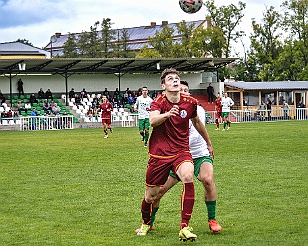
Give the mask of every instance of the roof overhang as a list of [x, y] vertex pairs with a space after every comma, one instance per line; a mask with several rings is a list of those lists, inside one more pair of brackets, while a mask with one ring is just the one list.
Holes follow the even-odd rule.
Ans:
[[[160, 73], [166, 68], [174, 68], [181, 72], [193, 72], [214, 71], [233, 62], [238, 58], [63, 58], [41, 59], [24, 59], [0, 59], [0, 74], [17, 74], [21, 73], [30, 74], [32, 73], [37, 74], [50, 74], [73, 73], [81, 73], [79, 74], [94, 73], [108, 74], [119, 73]], [[19, 68], [22, 63], [27, 64], [24, 66], [26, 70], [20, 71]]]

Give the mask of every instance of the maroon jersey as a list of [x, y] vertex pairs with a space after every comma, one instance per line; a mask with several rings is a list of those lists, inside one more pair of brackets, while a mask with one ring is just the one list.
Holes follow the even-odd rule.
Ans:
[[215, 102], [215, 108], [217, 112], [222, 112], [221, 97], [220, 99], [216, 99]]
[[189, 119], [197, 116], [197, 109], [198, 101], [194, 98], [187, 95], [181, 94], [179, 103], [172, 103], [167, 99], [166, 95], [161, 95], [156, 98], [151, 105], [151, 111], [159, 110], [161, 114], [169, 111], [174, 105], [178, 105], [180, 114], [179, 115], [170, 117], [161, 124], [153, 128], [153, 130], [149, 142], [149, 153], [152, 157], [159, 158], [166, 158], [173, 157], [178, 154], [184, 151], [189, 151]]
[[113, 111], [113, 107], [111, 103], [109, 101], [105, 103], [101, 103], [100, 105], [101, 113], [101, 118], [104, 119], [111, 119], [111, 111]]

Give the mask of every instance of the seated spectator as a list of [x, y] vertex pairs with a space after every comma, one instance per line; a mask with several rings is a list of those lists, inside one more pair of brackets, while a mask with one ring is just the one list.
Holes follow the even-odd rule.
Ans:
[[0, 104], [3, 105], [1, 104], [5, 103], [6, 99], [0, 89]]
[[50, 109], [52, 110], [52, 108], [53, 108], [55, 104], [54, 100], [51, 100], [49, 104]]
[[127, 105], [128, 101], [128, 94], [124, 94], [122, 98], [122, 102], [123, 108], [125, 105], [126, 103]]
[[61, 110], [61, 108], [56, 104], [58, 103], [54, 103], [54, 106], [52, 107], [52, 111], [54, 115], [59, 115]]
[[91, 108], [93, 109], [99, 105], [98, 98], [96, 97], [94, 97], [92, 103]]
[[48, 89], [45, 93], [45, 98], [48, 99], [53, 99], [52, 93], [50, 89]]
[[154, 89], [152, 95], [151, 93], [151, 98], [154, 100], [158, 95], [157, 91], [155, 90]]
[[86, 91], [84, 87], [83, 89], [80, 93], [80, 97], [83, 98], [88, 98], [87, 92]]
[[47, 99], [45, 99], [43, 103], [43, 110], [47, 113], [48, 110], [51, 110], [50, 105], [51, 104], [49, 104]]
[[26, 112], [27, 111], [30, 109], [31, 109], [31, 104], [29, 103], [25, 103], [24, 107]]
[[108, 94], [109, 96], [109, 92], [107, 88], [106, 87], [102, 94], [103, 95], [107, 96]]
[[75, 98], [75, 92], [73, 87], [69, 93], [69, 99]]
[[89, 108], [87, 112], [87, 116], [92, 116], [93, 113], [91, 108]]
[[77, 105], [81, 103], [81, 99], [78, 94], [75, 94], [75, 104]]
[[38, 99], [44, 99], [45, 98], [45, 94], [42, 88], [40, 88], [40, 90], [38, 92]]
[[128, 97], [128, 102], [130, 105], [130, 112], [133, 113], [134, 113], [134, 109], [135, 99], [130, 93]]
[[117, 87], [114, 92], [113, 97], [116, 96], [117, 100], [118, 99], [120, 95], [119, 90]]
[[13, 116], [13, 113], [11, 109], [7, 112], [7, 117], [10, 118], [14, 117]]
[[38, 103], [38, 102], [33, 92], [30, 96], [30, 99], [29, 100], [32, 105], [34, 104], [32, 103]]

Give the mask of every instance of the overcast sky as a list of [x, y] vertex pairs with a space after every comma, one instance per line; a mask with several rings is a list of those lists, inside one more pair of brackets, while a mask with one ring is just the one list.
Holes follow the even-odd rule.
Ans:
[[[110, 18], [113, 24], [112, 28], [124, 28], [143, 26], [149, 25], [151, 21], [159, 24], [163, 21], [167, 21], [170, 23], [176, 23], [183, 20], [190, 21], [201, 20], [205, 19], [206, 12], [204, 6], [198, 13], [192, 14], [184, 13], [180, 8], [177, 0], [137, 0], [133, 1], [125, 0], [55, 0], [0, 0], [0, 43], [16, 41], [19, 38], [28, 40], [35, 46], [41, 48], [48, 44], [51, 36], [58, 31], [65, 35], [69, 32], [74, 33], [78, 33], [84, 30], [89, 32], [90, 26], [97, 21], [101, 21], [105, 18]], [[251, 18], [255, 18], [259, 23], [262, 18], [262, 14], [268, 6], [273, 6], [279, 12], [282, 0], [242, 0], [246, 5], [245, 16], [238, 29], [245, 31], [248, 37], [251, 30]], [[238, 7], [238, 1], [226, 0], [215, 0], [216, 5], [229, 5], [232, 3]], [[249, 47], [248, 38], [245, 38], [245, 46]], [[241, 46], [237, 45], [237, 49], [241, 49]]]

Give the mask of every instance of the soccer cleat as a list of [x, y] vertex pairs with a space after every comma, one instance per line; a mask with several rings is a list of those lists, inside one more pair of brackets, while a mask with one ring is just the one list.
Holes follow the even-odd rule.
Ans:
[[221, 130], [223, 131], [227, 130], [225, 129]]
[[220, 130], [220, 128], [216, 128], [215, 130]]
[[144, 147], [147, 147], [147, 143], [144, 143]]
[[[140, 231], [141, 227], [140, 227], [136, 229], [135, 232], [138, 233]], [[152, 225], [150, 225], [150, 229], [148, 230], [154, 230], [154, 226]]]
[[197, 236], [190, 231], [194, 230], [190, 227], [185, 227], [181, 229], [179, 233], [179, 240], [185, 242], [189, 240], [192, 242], [196, 240]]
[[136, 231], [138, 236], [145, 236], [148, 232], [149, 231], [151, 226], [149, 225], [142, 224], [137, 233], [137, 229]]
[[110, 129], [110, 133], [113, 133], [113, 129]]
[[220, 226], [216, 220], [209, 220], [208, 222], [209, 226], [209, 229], [214, 233], [220, 232], [222, 231], [222, 227]]
[[106, 134], [104, 138], [108, 138], [108, 134]]
[[231, 128], [229, 127], [226, 129], [229, 130]]

